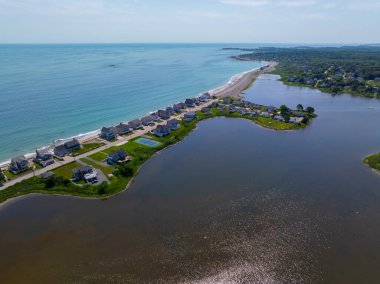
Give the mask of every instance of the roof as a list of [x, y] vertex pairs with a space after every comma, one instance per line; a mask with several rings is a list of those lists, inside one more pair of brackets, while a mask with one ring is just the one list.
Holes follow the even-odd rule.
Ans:
[[131, 121], [127, 124], [135, 126], [140, 125], [141, 125], [141, 120], [140, 119], [136, 119]]
[[174, 125], [179, 123], [180, 122], [176, 119], [172, 119], [168, 121], [167, 124], [168, 125], [173, 125], [174, 123]]
[[17, 163], [27, 161], [27, 160], [25, 156], [18, 156], [11, 159], [12, 164], [13, 163]]
[[162, 132], [170, 131], [170, 127], [167, 125], [158, 125], [155, 130], [155, 132], [159, 133]]
[[129, 130], [129, 126], [125, 124], [120, 123], [120, 124], [115, 127], [117, 131], [118, 130], [125, 131], [125, 130]]
[[125, 150], [120, 148], [120, 149], [117, 150], [113, 152], [108, 155], [108, 158], [112, 158], [113, 159], [118, 160], [122, 158], [122, 156], [126, 156], [127, 154]]
[[66, 148], [64, 144], [62, 144], [54, 147], [56, 148], [53, 150], [60, 151], [66, 151]]
[[39, 156], [50, 155], [51, 153], [45, 148], [43, 149], [38, 149], [36, 150], [36, 154]]
[[74, 139], [65, 143], [64, 144], [66, 148], [71, 148], [75, 147], [80, 146], [80, 142], [76, 139]]
[[153, 115], [150, 115], [146, 116], [142, 118], [141, 119], [142, 122], [144, 123], [151, 122], [155, 120], [155, 117]]
[[196, 113], [194, 111], [190, 111], [190, 112], [185, 113], [185, 116], [196, 116]]
[[76, 168], [75, 168], [72, 170], [73, 174], [80, 174], [90, 172], [92, 171], [92, 167], [88, 165], [85, 166]]

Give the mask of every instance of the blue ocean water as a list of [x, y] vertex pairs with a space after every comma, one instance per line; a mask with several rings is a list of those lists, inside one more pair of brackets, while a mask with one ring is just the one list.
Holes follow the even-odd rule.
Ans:
[[231, 55], [239, 54], [239, 51], [223, 50], [226, 45], [204, 44], [111, 44], [105, 45], [0, 45], [0, 125], [2, 132], [0, 143], [0, 162], [17, 155], [33, 152], [36, 148], [50, 144], [57, 139], [66, 138], [96, 130], [105, 125], [111, 125], [137, 117], [224, 84], [234, 75], [261, 66], [260, 62], [241, 62], [230, 59]]

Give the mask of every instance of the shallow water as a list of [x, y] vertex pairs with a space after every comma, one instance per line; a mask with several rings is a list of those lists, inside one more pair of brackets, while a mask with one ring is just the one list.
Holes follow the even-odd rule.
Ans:
[[218, 118], [202, 122], [194, 132], [182, 142], [163, 151], [146, 163], [128, 191], [104, 201], [51, 196], [34, 195], [6, 204], [0, 211], [0, 282], [93, 283], [155, 282], [168, 283], [214, 283], [218, 282], [245, 283], [378, 283], [380, 276], [380, 248], [378, 240], [380, 236], [380, 176], [367, 168], [361, 161], [364, 155], [380, 150], [380, 133], [376, 129], [380, 122], [380, 101], [345, 96], [333, 97], [310, 89], [284, 86], [272, 76], [263, 76], [247, 93], [248, 98], [258, 103], [287, 104], [291, 106], [301, 103], [314, 106], [320, 116], [306, 129], [294, 132], [279, 132], [263, 129], [246, 120]]

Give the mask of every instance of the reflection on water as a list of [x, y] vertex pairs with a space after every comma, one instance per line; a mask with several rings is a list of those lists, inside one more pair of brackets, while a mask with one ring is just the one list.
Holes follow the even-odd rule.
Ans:
[[376, 283], [380, 278], [380, 248], [378, 240], [380, 236], [380, 177], [360, 162], [366, 154], [380, 150], [380, 132], [375, 130], [380, 121], [380, 105], [378, 101], [346, 96], [332, 97], [310, 89], [287, 87], [269, 77], [265, 80], [258, 80], [247, 93], [248, 98], [259, 103], [279, 105], [285, 102], [291, 107], [299, 103], [314, 106], [320, 115], [309, 128], [295, 132], [279, 132], [263, 129], [245, 120], [220, 118], [202, 122], [196, 131], [181, 143], [163, 151], [146, 164], [128, 191], [104, 201], [51, 196], [34, 195], [3, 206], [0, 212], [0, 282], [124, 283], [129, 282], [194, 283], [213, 283], [217, 282], [250, 283]]

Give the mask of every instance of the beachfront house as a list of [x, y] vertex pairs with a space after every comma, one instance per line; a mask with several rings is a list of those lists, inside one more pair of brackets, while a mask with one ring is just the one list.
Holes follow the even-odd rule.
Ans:
[[125, 162], [130, 161], [130, 158], [125, 150], [120, 148], [120, 149], [117, 150], [111, 153], [107, 156], [107, 162], [109, 165], [113, 165], [125, 163]]
[[72, 171], [72, 180], [77, 182], [83, 180], [84, 180], [87, 182], [93, 183], [97, 178], [96, 170], [92, 167], [87, 165], [88, 166], [86, 166], [75, 168]]
[[46, 167], [54, 163], [53, 154], [46, 149], [38, 149], [40, 150], [36, 150], [36, 157], [34, 158], [34, 162], [35, 162], [43, 167]]
[[245, 104], [240, 100], [236, 100], [231, 104], [237, 107], [242, 106]]
[[180, 128], [180, 125], [178, 120], [176, 119], [172, 119], [168, 121], [167, 124], [167, 125], [170, 129], [171, 130], [176, 130]]
[[228, 105], [228, 110], [231, 112], [235, 112], [236, 111], [236, 107], [234, 105], [230, 105], [229, 107]]
[[205, 107], [204, 106], [201, 110], [202, 113], [206, 115], [209, 115], [211, 112], [210, 108]]
[[277, 108], [273, 106], [268, 106], [267, 109], [268, 114], [269, 113], [273, 113], [277, 111]]
[[173, 105], [173, 110], [178, 113], [179, 113], [186, 107], [185, 103], [181, 102]]
[[185, 102], [186, 107], [195, 107], [195, 99], [191, 98], [190, 99], [186, 99]]
[[165, 120], [169, 119], [171, 115], [165, 110], [159, 110], [158, 109], [157, 114], [161, 119]]
[[131, 132], [132, 131], [130, 127], [126, 124], [120, 123], [120, 124], [115, 127], [115, 128], [117, 135], [125, 135]]
[[174, 110], [173, 107], [167, 107], [165, 111], [167, 111], [165, 112], [171, 116], [174, 114]]
[[69, 141], [64, 143], [64, 145], [69, 153], [71, 153], [75, 151], [80, 149], [81, 147], [81, 146], [80, 142], [76, 139], [75, 138]]
[[161, 137], [166, 136], [170, 134], [170, 127], [167, 125], [158, 125], [154, 131], [153, 134], [158, 137]]
[[128, 124], [129, 127], [134, 130], [142, 129], [143, 127], [142, 123], [140, 119], [137, 119], [130, 121]]
[[103, 127], [101, 130], [100, 137], [106, 140], [112, 140], [116, 138], [117, 134], [116, 128], [114, 127]]
[[242, 108], [238, 108], [236, 111], [241, 115], [245, 115], [247, 113], [246, 109]]
[[248, 115], [252, 117], [254, 117], [258, 115], [259, 114], [255, 111], [249, 111], [251, 112], [247, 112], [247, 116]]
[[22, 172], [27, 171], [29, 168], [29, 163], [28, 159], [24, 156], [17, 156], [19, 157], [12, 158], [8, 170], [14, 174], [18, 174]]
[[56, 146], [54, 148], [54, 155], [59, 158], [61, 158], [65, 157], [68, 153], [68, 152], [64, 144]]
[[195, 112], [193, 111], [189, 111], [191, 112], [187, 112], [184, 116], [183, 120], [187, 122], [189, 122], [197, 118], [197, 116]]
[[273, 119], [279, 121], [284, 122], [285, 120], [283, 116], [279, 115], [275, 115]]
[[212, 108], [216, 108], [220, 105], [219, 104], [218, 102], [214, 102], [209, 106]]
[[260, 115], [265, 118], [270, 118], [270, 114], [267, 112], [262, 112]]
[[148, 126], [150, 124], [154, 123], [156, 119], [157, 118], [153, 115], [150, 115], [146, 116], [142, 118], [141, 117], [141, 121], [144, 126]]
[[207, 92], [208, 93], [205, 93], [199, 98], [201, 102], [206, 102], [210, 100], [211, 99], [211, 95]]

